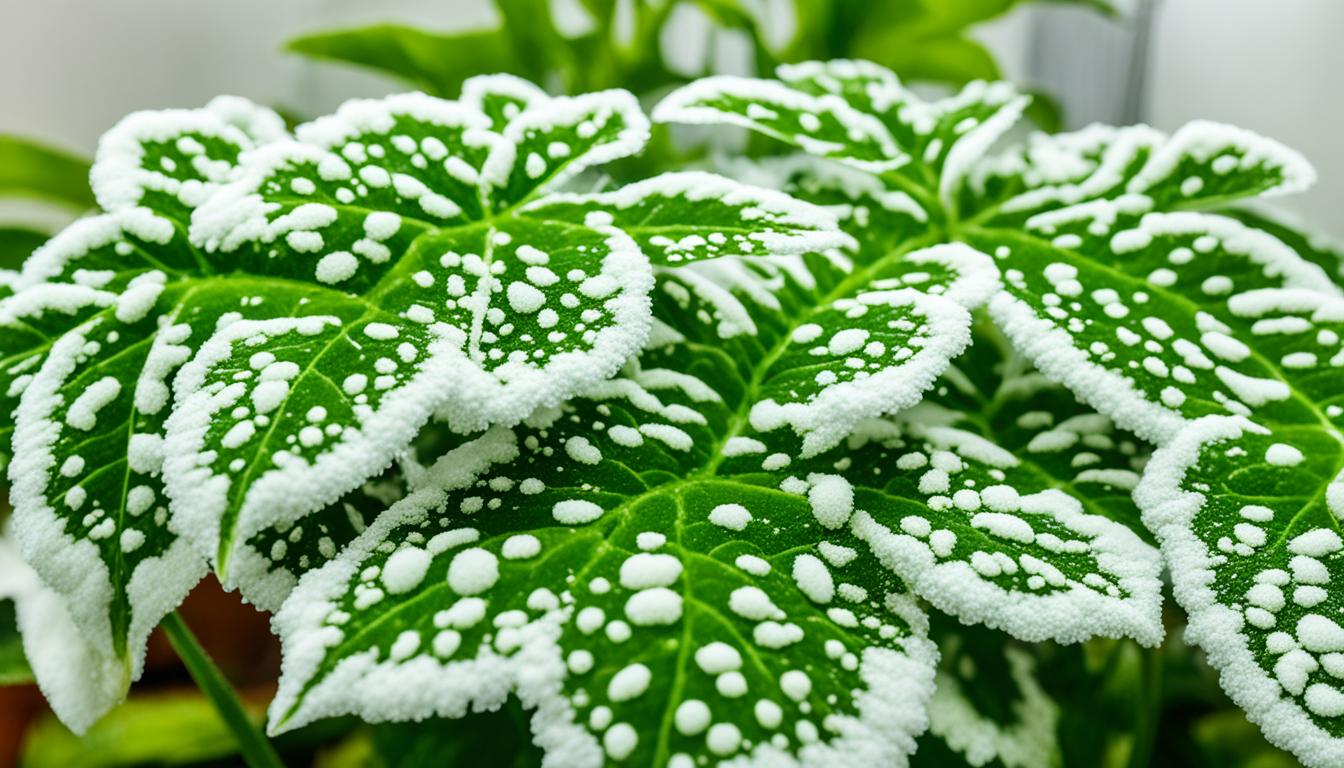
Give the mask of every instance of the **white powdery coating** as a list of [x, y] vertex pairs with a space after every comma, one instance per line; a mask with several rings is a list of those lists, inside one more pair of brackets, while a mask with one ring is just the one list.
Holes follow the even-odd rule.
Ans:
[[415, 547], [406, 547], [392, 554], [382, 568], [382, 582], [388, 594], [400, 594], [412, 590], [422, 582], [432, 560], [432, 554], [426, 550]]
[[937, 559], [926, 542], [906, 533], [891, 530], [863, 511], [855, 514], [850, 524], [854, 534], [869, 544], [882, 563], [904, 578], [915, 593], [966, 623], [980, 623], [1030, 642], [1049, 640], [1064, 643], [1079, 642], [1093, 637], [1132, 638], [1146, 646], [1156, 646], [1165, 634], [1161, 622], [1161, 561], [1157, 551], [1142, 541], [1128, 527], [1103, 517], [1084, 513], [1078, 500], [1053, 489], [1034, 494], [1052, 519], [1085, 539], [1100, 571], [1114, 577], [1126, 597], [1108, 597], [1075, 580], [1064, 590], [1044, 595], [1006, 589], [983, 577], [970, 563], [954, 559]]
[[470, 548], [455, 555], [450, 563], [447, 576], [448, 585], [459, 594], [469, 596], [476, 595], [486, 591], [499, 580], [499, 566], [498, 559], [493, 553], [481, 548]]
[[735, 531], [742, 531], [752, 519], [750, 512], [743, 506], [735, 503], [719, 504], [710, 511], [708, 518], [709, 522], [721, 527]]
[[97, 425], [97, 412], [113, 401], [121, 391], [121, 383], [118, 379], [109, 376], [98, 380], [83, 390], [70, 406], [66, 415], [66, 423], [75, 428], [84, 431], [89, 431]]
[[876, 415], [896, 412], [915, 405], [970, 341], [970, 314], [965, 307], [953, 300], [909, 289], [901, 289], [887, 293], [886, 300], [890, 307], [910, 306], [924, 320], [921, 334], [928, 342], [898, 365], [893, 365], [865, 378], [831, 384], [806, 402], [779, 403], [765, 399], [754, 405], [750, 414], [753, 427], [767, 431], [787, 425], [803, 438], [801, 455], [806, 459], [836, 445], [861, 422]]
[[829, 114], [846, 127], [851, 139], [859, 141], [868, 140], [876, 144], [884, 158], [879, 160], [863, 160], [846, 156], [843, 149], [829, 157], [868, 172], [877, 173], [893, 170], [907, 164], [911, 158], [899, 149], [887, 128], [874, 116], [859, 111], [837, 96], [829, 94], [816, 96], [795, 89], [781, 82], [725, 75], [701, 78], [669, 94], [653, 109], [652, 116], [656, 122], [719, 125], [736, 125], [754, 130], [794, 144], [794, 137], [783, 134], [743, 114], [721, 110], [703, 104], [723, 96], [731, 96], [758, 103], [810, 115]]
[[[852, 237], [840, 231], [835, 215], [828, 210], [774, 190], [743, 184], [718, 174], [696, 171], [670, 172], [608, 192], [591, 194], [557, 193], [525, 206], [524, 212], [544, 214], [550, 204], [573, 204], [596, 210], [607, 209], [624, 210], [638, 205], [652, 198], [664, 198], [692, 203], [709, 200], [751, 211], [751, 218], [744, 217], [736, 226], [759, 230], [748, 235], [750, 239], [761, 244], [763, 252], [772, 255], [800, 254], [855, 246]], [[740, 255], [731, 246], [735, 239], [731, 238], [715, 255], [724, 256]]]
[[[162, 555], [139, 561], [124, 586], [111, 583], [111, 572], [93, 541], [66, 533], [66, 521], [53, 510], [46, 495], [57, 462], [52, 450], [62, 431], [62, 424], [53, 417], [61, 404], [60, 389], [77, 370], [76, 360], [100, 320], [94, 319], [58, 339], [22, 397], [16, 414], [13, 438], [14, 458], [9, 466], [15, 535], [24, 559], [33, 564], [50, 591], [45, 603], [59, 602], [59, 606], [42, 609], [51, 622], [72, 621], [82, 637], [78, 644], [93, 658], [115, 659], [119, 669], [115, 676], [122, 695], [130, 681], [141, 676], [148, 635], [166, 614], [174, 609], [206, 573], [206, 564], [185, 541], [174, 541]], [[114, 588], [124, 588], [132, 611], [125, 643], [126, 657], [116, 655], [109, 612]], [[51, 660], [49, 690], [61, 685], [87, 686], [87, 681], [66, 677], [64, 671], [55, 671], [61, 664], [90, 673], [78, 660]], [[79, 715], [72, 715], [71, 727], [88, 727]], [[70, 641], [56, 643], [73, 655]], [[59, 692], [52, 697], [83, 695]]]
[[182, 182], [159, 171], [144, 166], [144, 142], [170, 141], [187, 133], [210, 137], [229, 143], [241, 151], [286, 137], [283, 120], [275, 113], [240, 97], [219, 96], [202, 109], [147, 111], [136, 112], [127, 116], [101, 137], [90, 175], [90, 185], [100, 208], [114, 212], [140, 204], [145, 192], [152, 190], [167, 193], [189, 207], [201, 204], [224, 178], [230, 167], [207, 164], [201, 168], [209, 174], [204, 182]]
[[578, 525], [588, 523], [601, 517], [604, 512], [601, 506], [593, 502], [580, 499], [558, 501], [553, 507], [552, 513], [555, 520], [568, 525]]
[[848, 480], [838, 475], [818, 475], [808, 479], [813, 484], [807, 493], [813, 515], [824, 528], [833, 529], [843, 526], [848, 520], [854, 509], [854, 490]]
[[569, 97], [557, 97], [540, 100], [509, 121], [503, 132], [504, 141], [492, 148], [483, 165], [481, 177], [485, 194], [505, 186], [517, 162], [527, 160], [519, 157], [517, 150], [529, 133], [544, 133], [556, 126], [576, 126], [595, 117], [607, 122], [618, 116], [624, 125], [613, 139], [593, 145], [578, 155], [567, 157], [560, 170], [539, 187], [539, 191], [554, 189], [587, 168], [638, 153], [648, 141], [650, 125], [636, 98], [628, 91], [614, 89]]
[[[1221, 603], [1212, 588], [1215, 575], [1212, 566], [1214, 555], [1193, 531], [1193, 520], [1205, 504], [1204, 494], [1184, 489], [1186, 474], [1200, 459], [1206, 447], [1238, 439], [1247, 433], [1264, 433], [1264, 429], [1238, 417], [1207, 416], [1193, 421], [1166, 445], [1155, 452], [1134, 495], [1147, 526], [1156, 533], [1171, 571], [1175, 597], [1188, 614], [1187, 638], [1205, 651], [1211, 664], [1220, 671], [1220, 685], [1274, 745], [1292, 752], [1304, 764], [1315, 767], [1337, 766], [1344, 751], [1344, 741], [1321, 728], [1298, 702], [1285, 695], [1279, 680], [1264, 671], [1250, 649], [1245, 615]], [[1315, 542], [1302, 541], [1302, 548], [1310, 550]], [[1337, 535], [1329, 547], [1339, 545]]]

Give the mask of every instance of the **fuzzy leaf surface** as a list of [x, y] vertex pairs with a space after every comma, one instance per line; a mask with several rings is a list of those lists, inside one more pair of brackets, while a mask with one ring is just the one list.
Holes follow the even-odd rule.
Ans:
[[[0, 405], [16, 417], [0, 428], [11, 463], [17, 541], [100, 656], [115, 660], [114, 689], [139, 676], [145, 637], [209, 568], [260, 608], [276, 609], [302, 572], [329, 559], [399, 496], [397, 474], [384, 471], [433, 415], [460, 431], [513, 422], [608, 377], [643, 343], [649, 328], [650, 266], [633, 238], [607, 222], [570, 221], [521, 211], [582, 170], [640, 150], [648, 124], [630, 95], [616, 91], [555, 100], [516, 78], [474, 80], [464, 103], [413, 95], [347, 103], [337, 114], [300, 127], [297, 140], [284, 137], [278, 117], [234, 98], [217, 99], [204, 109], [132, 114], [104, 138], [92, 175], [95, 193], [108, 213], [75, 223], [4, 281], [13, 294], [0, 300]], [[747, 207], [714, 222], [786, 252], [846, 242], [823, 211], [774, 195], [787, 214], [806, 219], [785, 230]], [[739, 199], [771, 196], [716, 177], [705, 177]]]
[[[658, 119], [745, 125], [868, 173], [883, 194], [905, 193], [925, 209], [935, 237], [992, 254], [1004, 280], [988, 306], [996, 324], [1035, 367], [1124, 428], [1153, 443], [1185, 446], [1148, 469], [1147, 516], [1173, 570], [1177, 596], [1192, 615], [1228, 690], [1275, 741], [1312, 765], [1338, 765], [1338, 689], [1323, 681], [1306, 702], [1298, 677], [1273, 678], [1269, 636], [1280, 650], [1303, 635], [1246, 600], [1255, 575], [1281, 568], [1288, 542], [1318, 529], [1336, 536], [1339, 516], [1329, 505], [1339, 487], [1344, 350], [1340, 337], [1344, 306], [1330, 249], [1289, 229], [1238, 211], [1222, 214], [1230, 203], [1296, 192], [1311, 184], [1315, 173], [1300, 155], [1276, 142], [1231, 126], [1195, 121], [1170, 135], [1145, 127], [1095, 127], [1056, 136], [1039, 136], [997, 155], [984, 156], [989, 144], [1012, 121], [1014, 106], [987, 112], [992, 102], [1015, 106], [1014, 99], [976, 99], [974, 90], [925, 106], [880, 68], [852, 61], [781, 67], [778, 81], [706, 80], [674, 93], [654, 111]], [[851, 125], [881, 123], [895, 144], [884, 166], [853, 141], [816, 144], [800, 122], [824, 97], [831, 112], [855, 111]], [[1241, 512], [1217, 507], [1197, 514], [1213, 480], [1277, 487], [1276, 474], [1301, 465], [1296, 480], [1273, 492], [1301, 497], [1296, 512]], [[1201, 438], [1226, 432], [1192, 424], [1230, 424], [1230, 417], [1250, 420], [1222, 444], [1258, 469], [1245, 477], [1228, 467], [1206, 467], [1205, 480], [1182, 482]], [[1306, 593], [1303, 610], [1341, 599], [1327, 588], [1328, 573]], [[968, 116], [948, 131], [929, 115]], [[1167, 510], [1176, 497], [1187, 502], [1180, 513]], [[1262, 597], [1282, 584], [1257, 588]]]
[[[287, 654], [281, 689], [272, 708], [272, 729], [287, 730], [322, 717], [353, 713], [372, 720], [455, 716], [517, 696], [532, 710], [535, 740], [559, 763], [680, 765], [689, 760], [738, 758], [747, 763], [852, 764], [861, 756], [902, 765], [922, 729], [933, 666], [923, 618], [911, 593], [939, 593], [952, 609], [972, 613], [997, 600], [1050, 616], [1036, 630], [1061, 639], [1103, 634], [1150, 636], [1156, 626], [1157, 564], [1151, 549], [1120, 524], [1082, 512], [1077, 501], [1040, 478], [1004, 466], [1006, 451], [964, 430], [897, 418], [865, 421], [851, 437], [812, 450], [808, 436], [755, 417], [778, 375], [791, 376], [803, 354], [825, 361], [832, 353], [798, 328], [826, 323], [826, 335], [840, 328], [829, 315], [859, 280], [883, 273], [914, 254], [897, 252], [869, 263], [816, 256], [710, 261], [661, 273], [652, 341], [637, 364], [589, 395], [451, 448], [417, 480], [418, 487], [332, 563], [305, 576], [276, 619]], [[945, 296], [906, 289], [885, 311], [908, 307], [894, 326], [914, 353], [890, 368], [912, 383], [942, 369], [970, 335], [963, 286], [943, 285]], [[941, 312], [963, 324], [956, 349], [943, 351], [927, 328]], [[954, 282], [971, 282], [988, 264], [964, 253], [943, 263]], [[897, 335], [865, 354], [883, 365]], [[969, 564], [985, 558], [1010, 565], [990, 575]], [[988, 518], [966, 507], [983, 487]]]

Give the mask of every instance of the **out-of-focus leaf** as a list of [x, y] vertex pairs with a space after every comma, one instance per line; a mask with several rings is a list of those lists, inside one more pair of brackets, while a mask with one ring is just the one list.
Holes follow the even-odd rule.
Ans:
[[1269, 745], [1256, 727], [1248, 721], [1244, 713], [1234, 708], [1207, 716], [1197, 721], [1192, 729], [1192, 738], [1202, 749], [1210, 766], [1237, 766], [1241, 768], [1293, 768], [1299, 764], [1292, 756]]
[[1028, 92], [1032, 97], [1032, 101], [1024, 111], [1025, 116], [1030, 120], [1041, 130], [1047, 133], [1056, 133], [1064, 128], [1064, 109], [1062, 104], [1052, 96], [1042, 91], [1034, 90]]
[[67, 152], [16, 136], [0, 135], [0, 196], [41, 198], [77, 209], [93, 208], [95, 204], [88, 184], [89, 162]]
[[16, 624], [14, 602], [4, 599], [0, 604], [0, 686], [17, 685], [31, 683], [33, 679], [32, 674], [23, 651], [21, 640]]
[[[181, 765], [223, 758], [236, 752], [235, 740], [209, 702], [195, 691], [135, 698], [114, 710], [81, 737], [77, 737], [52, 717], [45, 718], [33, 726], [26, 741], [21, 764], [29, 768], [111, 768], [116, 766], [163, 765]], [[253, 709], [259, 717], [260, 707]]]
[[499, 711], [473, 715], [464, 719], [432, 719], [416, 723], [390, 723], [374, 726], [372, 740], [377, 761], [373, 764], [381, 768], [418, 768], [431, 765], [450, 767], [487, 766], [494, 768], [532, 768], [541, 764], [542, 753], [531, 741], [527, 712], [513, 699]]
[[858, 58], [870, 60], [890, 68], [904, 81], [929, 81], [959, 85], [974, 80], [994, 81], [1001, 77], [998, 66], [991, 53], [977, 42], [958, 36], [945, 36], [933, 38], [911, 38], [899, 33], [878, 28], [863, 33], [853, 42], [853, 55]]
[[43, 244], [51, 235], [38, 230], [16, 226], [14, 227], [0, 227], [0, 269], [8, 269], [17, 270], [25, 259], [39, 246]]
[[286, 44], [287, 50], [312, 58], [341, 62], [371, 69], [405, 80], [426, 91], [438, 95], [456, 95], [464, 79], [483, 72], [503, 72], [535, 77], [520, 61], [507, 36], [500, 30], [483, 30], [452, 34], [439, 34], [401, 25], [385, 24], [361, 28], [321, 33], [295, 38]]

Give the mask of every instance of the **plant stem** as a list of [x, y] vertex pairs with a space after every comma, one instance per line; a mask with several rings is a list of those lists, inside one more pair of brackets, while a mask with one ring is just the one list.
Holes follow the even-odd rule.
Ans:
[[211, 659], [178, 613], [172, 612], [163, 621], [161, 626], [199, 688], [211, 702], [237, 741], [244, 761], [251, 768], [285, 768], [283, 763], [265, 736], [250, 719], [235, 691]]
[[1162, 698], [1163, 674], [1163, 649], [1161, 645], [1151, 649], [1144, 649], [1141, 653], [1139, 705], [1135, 738], [1129, 765], [1133, 768], [1149, 765], [1152, 751], [1155, 745]]

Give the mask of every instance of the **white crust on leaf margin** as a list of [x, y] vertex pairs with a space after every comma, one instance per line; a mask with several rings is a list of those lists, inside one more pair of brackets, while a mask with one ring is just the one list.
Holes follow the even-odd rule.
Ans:
[[841, 97], [831, 94], [815, 96], [778, 81], [723, 75], [701, 78], [668, 95], [652, 111], [654, 122], [714, 125], [731, 124], [757, 131], [790, 143], [797, 142], [805, 148], [810, 144], [807, 136], [789, 137], [747, 116], [706, 106], [697, 106], [698, 102], [722, 95], [733, 96], [758, 103], [778, 103], [804, 114], [830, 113], [856, 137], [873, 141], [886, 158], [881, 160], [861, 160], [843, 156], [843, 147], [840, 154], [828, 158], [869, 172], [878, 173], [894, 170], [910, 163], [910, 157], [899, 149], [887, 128], [874, 116], [857, 110]]
[[995, 323], [1011, 341], [1015, 349], [1026, 358], [1046, 377], [1065, 386], [1081, 400], [1112, 419], [1117, 425], [1151, 442], [1162, 444], [1176, 434], [1187, 421], [1177, 413], [1147, 399], [1130, 380], [1106, 367], [1092, 362], [1087, 352], [1075, 346], [1072, 337], [1053, 322], [1039, 317], [1031, 305], [1001, 290], [989, 301], [989, 312]]
[[[512, 460], [519, 453], [513, 431], [497, 428], [440, 458], [429, 471], [433, 481], [391, 507], [334, 559], [305, 574], [273, 620], [273, 628], [282, 640], [282, 668], [279, 689], [270, 707], [270, 732], [275, 733], [296, 728], [320, 718], [350, 714], [372, 721], [416, 719], [431, 715], [462, 716], [469, 708], [488, 709], [501, 705], [513, 687], [515, 661], [509, 657], [489, 655], [469, 661], [439, 665], [426, 655], [406, 664], [378, 660], [367, 653], [344, 659], [328, 677], [303, 695], [303, 688], [317, 672], [326, 648], [341, 641], [340, 631], [321, 626], [361, 564], [396, 526], [424, 517], [445, 500], [447, 491], [467, 485], [490, 466]], [[563, 677], [563, 666], [557, 652], [553, 660], [531, 659], [547, 667], [560, 664], [559, 676]], [[559, 622], [546, 629], [552, 649], [559, 634]], [[431, 664], [455, 671], [449, 676], [432, 674], [441, 670], [425, 668]]]
[[939, 295], [951, 300], [970, 310], [978, 309], [990, 299], [1001, 286], [1000, 273], [992, 258], [964, 244], [955, 242], [936, 245], [913, 252], [904, 257], [904, 261], [915, 264], [936, 264], [951, 268], [957, 276], [952, 283], [944, 287]]
[[44, 697], [62, 722], [77, 734], [82, 734], [126, 696], [130, 683], [127, 667], [122, 660], [105, 654], [98, 648], [90, 645], [72, 621], [62, 598], [42, 584], [37, 574], [21, 560], [8, 541], [0, 537], [0, 599], [12, 599], [15, 603], [17, 621], [22, 637], [25, 655]]
[[1262, 428], [1241, 417], [1208, 416], [1190, 422], [1174, 439], [1154, 453], [1135, 492], [1135, 501], [1143, 512], [1145, 525], [1156, 533], [1172, 575], [1175, 598], [1188, 614], [1187, 639], [1205, 650], [1210, 664], [1219, 670], [1221, 687], [1260, 729], [1271, 743], [1290, 751], [1305, 764], [1312, 766], [1344, 766], [1344, 738], [1333, 737], [1315, 724], [1298, 703], [1284, 696], [1282, 686], [1256, 662], [1243, 631], [1247, 622], [1243, 614], [1220, 603], [1211, 587], [1214, 577], [1210, 562], [1214, 555], [1194, 533], [1191, 525], [1206, 501], [1203, 494], [1183, 489], [1186, 472], [1197, 462], [1207, 444], [1237, 439], [1247, 432], [1264, 432]]
[[[627, 209], [655, 196], [681, 199], [691, 203], [712, 199], [728, 206], [743, 207], [742, 219], [744, 223], [763, 221], [804, 231], [758, 231], [743, 237], [764, 247], [764, 253], [751, 253], [742, 249], [740, 255], [787, 255], [855, 246], [853, 238], [839, 230], [835, 215], [822, 207], [807, 203], [774, 190], [741, 183], [717, 174], [697, 171], [666, 173], [607, 192], [591, 194], [555, 193], [524, 207], [524, 213], [542, 209], [551, 204], [594, 204], [603, 208]], [[719, 255], [731, 255], [738, 251], [726, 246]], [[688, 220], [687, 226], [692, 228], [696, 224]]]
[[910, 289], [864, 292], [889, 307], [913, 306], [927, 324], [923, 336], [928, 342], [906, 360], [868, 377], [829, 385], [808, 402], [779, 403], [768, 399], [755, 404], [750, 414], [753, 427], [765, 432], [787, 423], [803, 440], [801, 456], [810, 457], [834, 446], [864, 420], [883, 414], [892, 414], [915, 405], [970, 342], [971, 310], [999, 287], [999, 275], [990, 258], [962, 244], [941, 244], [907, 256], [916, 263], [939, 263], [956, 269], [960, 274], [942, 297]]
[[[50, 451], [66, 425], [52, 417], [64, 400], [58, 391], [74, 371], [91, 332], [102, 323], [97, 318], [60, 337], [24, 393], [17, 414], [13, 443], [16, 453], [9, 469], [14, 507], [14, 535], [25, 559], [34, 565], [50, 589], [52, 598], [64, 600], [61, 613], [77, 622], [89, 652], [99, 657], [117, 658], [109, 613], [114, 588], [109, 571], [93, 541], [68, 534], [65, 523], [48, 504], [47, 491], [56, 460]], [[130, 679], [138, 679], [142, 671], [148, 636], [164, 615], [176, 608], [207, 571], [205, 562], [181, 539], [174, 541], [162, 555], [140, 561], [125, 586], [131, 613], [126, 644], [128, 658], [122, 660]]]
[[1195, 120], [1181, 127], [1153, 154], [1127, 185], [1127, 192], [1141, 193], [1168, 178], [1183, 158], [1190, 157], [1204, 162], [1228, 148], [1236, 148], [1245, 153], [1241, 164], [1249, 166], [1264, 164], [1280, 170], [1283, 178], [1281, 183], [1260, 193], [1262, 197], [1286, 195], [1304, 191], [1316, 181], [1316, 172], [1312, 165], [1298, 152], [1278, 142], [1248, 130], [1217, 122]]
[[856, 513], [851, 524], [854, 535], [867, 542], [882, 563], [905, 579], [913, 591], [941, 610], [969, 624], [980, 624], [1005, 631], [1027, 642], [1050, 640], [1063, 643], [1079, 642], [1097, 636], [1118, 638], [1131, 637], [1146, 646], [1156, 646], [1162, 641], [1160, 563], [1157, 551], [1144, 543], [1125, 526], [1100, 516], [1083, 513], [1080, 502], [1060, 491], [1051, 489], [1020, 497], [1050, 508], [1047, 513], [1065, 527], [1088, 537], [1091, 551], [1100, 567], [1116, 577], [1122, 589], [1133, 597], [1122, 600], [1108, 597], [1074, 582], [1066, 592], [1038, 595], [1007, 590], [981, 577], [969, 562], [954, 559], [938, 560], [927, 543], [913, 536], [887, 528], [865, 512]]
[[506, 141], [494, 146], [485, 160], [481, 175], [484, 193], [490, 195], [493, 190], [505, 187], [519, 158], [516, 152], [530, 132], [542, 132], [553, 126], [580, 123], [589, 113], [605, 118], [618, 113], [626, 124], [613, 140], [596, 144], [566, 162], [562, 170], [533, 190], [531, 197], [555, 188], [585, 169], [638, 153], [647, 143], [650, 133], [650, 123], [633, 94], [622, 89], [611, 89], [569, 97], [557, 97], [539, 101], [510, 120], [502, 133]]
[[512, 75], [501, 73], [474, 76], [463, 81], [459, 101], [482, 112], [485, 112], [485, 98], [491, 95], [505, 96], [519, 101], [527, 107], [550, 98], [545, 91], [526, 79]]
[[196, 134], [226, 141], [242, 151], [287, 137], [283, 121], [276, 113], [240, 97], [221, 96], [214, 99], [204, 108], [136, 112], [125, 117], [101, 138], [90, 174], [90, 183], [97, 202], [104, 210], [113, 211], [137, 205], [146, 190], [165, 192], [191, 208], [205, 201], [218, 184], [226, 180], [234, 166], [212, 162], [202, 155], [206, 162], [193, 165], [193, 170], [207, 180], [183, 182], [162, 172], [143, 167], [145, 141], [168, 141], [186, 134]]
[[[483, 113], [459, 103], [429, 96], [423, 93], [411, 92], [374, 99], [353, 99], [342, 103], [334, 114], [321, 117], [299, 126], [295, 131], [299, 142], [332, 151], [357, 136], [368, 133], [386, 134], [397, 117], [403, 116], [434, 125], [487, 132], [491, 124]], [[488, 141], [490, 137], [482, 136], [482, 141]]]

